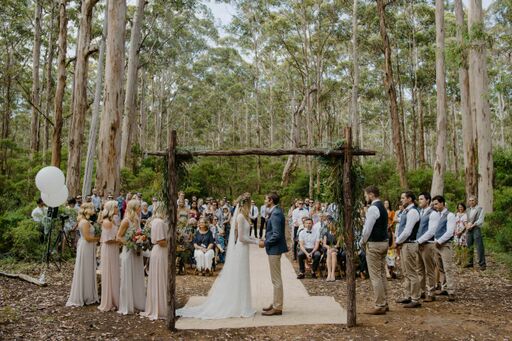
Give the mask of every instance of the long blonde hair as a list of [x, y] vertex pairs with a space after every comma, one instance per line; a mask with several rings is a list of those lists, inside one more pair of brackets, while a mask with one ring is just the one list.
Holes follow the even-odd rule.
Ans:
[[93, 203], [91, 202], [86, 202], [81, 205], [79, 210], [77, 220], [78, 222], [83, 219], [88, 220], [95, 213], [95, 209]]
[[139, 221], [139, 216], [138, 218], [137, 210], [141, 205], [140, 201], [136, 199], [133, 199], [128, 202], [126, 209], [125, 216], [130, 222], [134, 223], [138, 221]]
[[153, 220], [158, 218], [164, 220], [167, 218], [167, 209], [164, 203], [159, 201], [153, 204], [153, 210], [152, 215], [148, 221], [146, 223], [146, 227], [150, 227], [151, 229], [151, 224]]
[[115, 213], [115, 208], [119, 206], [118, 205], [117, 201], [113, 200], [112, 200], [105, 202], [103, 211], [101, 212], [100, 223], [105, 219], [110, 220], [108, 221], [113, 222], [113, 217]]

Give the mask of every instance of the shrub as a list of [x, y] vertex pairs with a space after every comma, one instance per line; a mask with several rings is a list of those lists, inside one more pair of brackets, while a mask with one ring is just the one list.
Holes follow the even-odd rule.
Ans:
[[11, 254], [19, 259], [30, 260], [37, 260], [41, 257], [44, 247], [43, 243], [40, 242], [41, 231], [40, 230], [40, 225], [30, 219], [26, 219], [19, 222], [15, 228], [11, 230], [12, 241]]

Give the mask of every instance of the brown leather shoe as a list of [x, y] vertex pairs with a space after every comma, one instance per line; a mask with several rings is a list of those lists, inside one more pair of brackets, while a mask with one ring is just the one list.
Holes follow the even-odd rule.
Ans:
[[267, 316], [282, 315], [282, 310], [278, 310], [273, 308], [271, 310], [262, 312], [263, 317], [264, 316]]
[[456, 298], [454, 294], [448, 294], [448, 301], [452, 302], [456, 301]]
[[273, 305], [272, 304], [270, 305], [271, 306], [265, 307], [262, 309], [264, 312], [269, 311], [273, 309]]
[[386, 314], [386, 307], [375, 307], [369, 310], [364, 312], [364, 314], [373, 315], [382, 315]]
[[409, 298], [399, 298], [401, 299], [397, 299], [396, 302], [397, 303], [403, 304], [407, 304], [411, 302], [411, 299]]

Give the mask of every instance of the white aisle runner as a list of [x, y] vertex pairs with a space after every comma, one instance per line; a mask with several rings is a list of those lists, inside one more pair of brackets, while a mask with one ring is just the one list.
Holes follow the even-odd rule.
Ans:
[[[284, 306], [283, 315], [266, 317], [261, 315], [262, 308], [269, 305], [272, 301], [273, 293], [267, 256], [264, 249], [260, 249], [257, 245], [250, 245], [250, 251], [251, 283], [253, 307], [258, 310], [253, 318], [235, 318], [216, 320], [203, 320], [191, 318], [179, 318], [176, 324], [176, 329], [209, 329], [232, 328], [242, 328], [262, 326], [294, 325], [309, 324], [346, 324], [346, 311], [330, 296], [309, 296], [303, 284], [296, 278], [296, 274], [290, 262], [286, 256], [282, 255], [282, 274], [284, 289]], [[207, 298], [200, 296], [191, 296], [185, 307], [197, 306]], [[344, 285], [344, 282], [328, 283], [335, 291], [339, 285]]]

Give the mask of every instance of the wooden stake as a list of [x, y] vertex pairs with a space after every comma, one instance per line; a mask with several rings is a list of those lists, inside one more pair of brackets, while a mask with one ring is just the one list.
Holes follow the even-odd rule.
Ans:
[[354, 261], [354, 236], [352, 216], [353, 204], [351, 180], [352, 152], [352, 136], [351, 127], [346, 127], [344, 130], [345, 139], [344, 152], [343, 179], [343, 184], [344, 216], [344, 224], [345, 238], [347, 278], [347, 326], [352, 327], [356, 326], [356, 287]]
[[174, 331], [176, 318], [175, 314], [176, 290], [176, 245], [177, 201], [177, 178], [176, 155], [177, 138], [176, 131], [172, 130], [169, 135], [168, 148], [168, 183], [167, 200], [168, 224], [169, 228], [167, 237], [168, 243], [168, 280], [167, 303], [167, 326], [169, 330]]

